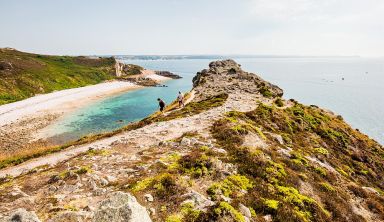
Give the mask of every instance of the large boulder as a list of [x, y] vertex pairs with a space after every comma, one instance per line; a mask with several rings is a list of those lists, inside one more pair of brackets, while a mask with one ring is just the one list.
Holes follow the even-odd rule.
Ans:
[[95, 222], [112, 222], [110, 221], [119, 222], [151, 222], [151, 220], [146, 209], [138, 203], [135, 197], [127, 193], [122, 192], [118, 191], [120, 192], [111, 193], [106, 200], [100, 202], [95, 212], [93, 220]]
[[40, 222], [39, 218], [37, 216], [34, 212], [30, 212], [23, 208], [20, 208], [10, 213], [9, 217], [7, 217], [4, 219], [0, 219], [0, 222]]

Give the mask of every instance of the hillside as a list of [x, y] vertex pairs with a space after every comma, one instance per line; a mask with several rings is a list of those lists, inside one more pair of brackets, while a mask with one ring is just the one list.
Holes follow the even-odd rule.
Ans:
[[11, 49], [5, 48], [0, 50], [0, 105], [21, 100], [39, 94], [48, 93], [53, 91], [84, 86], [99, 83], [105, 80], [112, 79], [115, 74], [115, 60], [112, 58], [91, 58], [85, 57], [55, 56], [41, 55], [22, 52]]
[[283, 100], [283, 89], [265, 81], [256, 75], [242, 70], [238, 64], [231, 60], [211, 62], [208, 68], [198, 73], [193, 80], [194, 87], [188, 96], [188, 104], [179, 110], [171, 104], [164, 114], [156, 113], [138, 123], [128, 126], [115, 134], [99, 136], [99, 140], [78, 146], [1, 171], [11, 173], [17, 177], [6, 176], [0, 180], [0, 221], [98, 221], [128, 221], [135, 222], [158, 221], [176, 222], [207, 221], [284, 221], [384, 221], [384, 150], [382, 146], [357, 130], [353, 129], [339, 116], [315, 106], [306, 106], [294, 100]]

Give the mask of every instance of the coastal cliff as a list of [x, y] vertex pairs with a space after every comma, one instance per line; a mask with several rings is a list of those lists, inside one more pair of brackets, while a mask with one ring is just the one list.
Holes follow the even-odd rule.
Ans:
[[[256, 75], [242, 70], [240, 65], [232, 60], [210, 62], [209, 68], [197, 73], [193, 80], [193, 89], [186, 96], [186, 106], [180, 109], [173, 104], [167, 107], [164, 114], [156, 113], [113, 134], [98, 136], [95, 140], [31, 162], [5, 170], [16, 177], [7, 176], [0, 179], [0, 216], [0, 221], [12, 221], [15, 217], [22, 221], [165, 221], [169, 222], [192, 221], [384, 221], [384, 150], [382, 146], [362, 133], [353, 129], [339, 116], [315, 106], [306, 106], [294, 100], [282, 99], [283, 90]], [[54, 162], [55, 155], [60, 156], [62, 161]], [[28, 169], [30, 165], [39, 166]]]
[[22, 52], [9, 48], [0, 48], [0, 105], [21, 100], [40, 94], [50, 93], [54, 91], [96, 84], [104, 81], [113, 79], [115, 76], [115, 71], [114, 67], [116, 62], [114, 58], [93, 58], [81, 56], [74, 57], [68, 56], [56, 56], [42, 55]]

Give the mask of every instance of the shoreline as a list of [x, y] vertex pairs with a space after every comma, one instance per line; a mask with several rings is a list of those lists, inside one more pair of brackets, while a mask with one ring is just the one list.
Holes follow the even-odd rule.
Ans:
[[[46, 146], [50, 145], [46, 139], [47, 131], [52, 124], [67, 115], [75, 111], [92, 103], [117, 94], [145, 87], [134, 83], [126, 81], [113, 80], [111, 81], [83, 87], [68, 89], [41, 95], [37, 95], [33, 97], [20, 101], [0, 106], [0, 151], [6, 156], [10, 156], [14, 153], [20, 152], [26, 149], [32, 149], [36, 146]], [[144, 75], [159, 82], [165, 81], [171, 79], [150, 73]]]
[[[20, 101], [0, 106], [0, 127], [17, 122], [26, 117], [40, 116], [41, 114], [56, 113], [64, 114], [90, 102], [112, 94], [129, 90], [140, 88], [141, 86], [128, 82], [120, 81], [111, 81], [89, 86], [63, 90], [46, 94], [39, 95]], [[57, 108], [60, 104], [60, 110]]]

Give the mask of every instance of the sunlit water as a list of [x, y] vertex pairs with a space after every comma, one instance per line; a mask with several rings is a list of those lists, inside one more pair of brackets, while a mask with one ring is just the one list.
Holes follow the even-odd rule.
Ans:
[[[338, 114], [342, 115], [347, 122], [381, 143], [384, 144], [384, 59], [341, 58], [242, 58], [235, 60], [241, 64], [244, 70], [256, 73], [266, 80], [280, 86], [284, 91], [284, 98], [293, 98], [304, 104], [315, 104], [333, 111]], [[183, 79], [169, 81], [165, 83], [168, 87], [152, 87], [131, 91], [110, 97], [89, 105], [68, 115], [52, 127], [57, 135], [56, 141], [61, 142], [79, 138], [88, 134], [94, 134], [114, 130], [130, 122], [140, 120], [156, 110], [158, 105], [156, 100], [159, 96], [168, 103], [175, 99], [179, 90], [185, 92], [191, 89], [193, 76], [199, 71], [208, 66], [210, 60], [204, 59], [185, 59], [183, 60], [130, 60], [125, 62], [141, 65], [148, 69], [161, 70], [166, 70], [182, 75]]]

